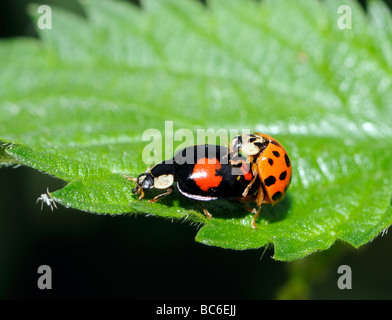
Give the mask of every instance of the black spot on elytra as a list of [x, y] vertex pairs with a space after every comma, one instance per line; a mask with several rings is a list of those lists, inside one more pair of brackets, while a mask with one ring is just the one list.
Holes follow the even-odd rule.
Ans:
[[286, 152], [285, 156], [284, 156], [287, 167], [290, 167], [290, 160]]
[[275, 157], [280, 157], [280, 155], [278, 151], [272, 151], [272, 153], [273, 153]]
[[270, 158], [268, 158], [268, 162], [272, 167], [273, 163], [273, 160]]
[[265, 185], [268, 187], [274, 184], [275, 184], [276, 180], [277, 179], [273, 176], [270, 176], [264, 180]]
[[270, 140], [271, 144], [273, 144], [280, 147], [282, 146], [275, 140], [271, 140], [271, 142]]
[[287, 175], [287, 171], [286, 170], [284, 171], [280, 174], [279, 178], [281, 181], [285, 180], [285, 179]]
[[282, 196], [282, 193], [279, 191], [277, 192], [272, 195], [272, 200], [275, 201], [279, 200]]

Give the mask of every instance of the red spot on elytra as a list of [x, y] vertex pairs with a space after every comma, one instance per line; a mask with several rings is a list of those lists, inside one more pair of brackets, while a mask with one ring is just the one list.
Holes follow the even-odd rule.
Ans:
[[217, 170], [221, 169], [221, 165], [217, 158], [207, 159], [209, 158], [202, 158], [197, 161], [194, 167], [192, 175], [192, 178], [200, 189], [206, 192], [210, 189], [219, 186], [222, 180], [222, 177], [216, 174]]

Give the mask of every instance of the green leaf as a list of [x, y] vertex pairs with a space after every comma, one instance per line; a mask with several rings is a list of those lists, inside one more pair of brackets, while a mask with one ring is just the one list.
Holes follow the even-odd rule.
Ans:
[[[269, 1], [209, 0], [206, 8], [197, 1], [185, 0], [144, 1], [141, 9], [120, 1], [82, 1], [87, 19], [57, 8], [52, 8], [52, 30], [38, 30], [41, 39], [14, 39], [0, 41], [0, 138], [0, 164], [24, 164], [64, 180], [67, 185], [49, 195], [58, 203], [84, 211], [107, 214], [135, 213], [150, 214], [170, 219], [190, 221], [202, 225], [195, 239], [205, 244], [240, 250], [274, 245], [274, 259], [290, 261], [330, 247], [337, 239], [358, 247], [370, 241], [391, 225], [392, 164], [392, 22], [390, 10], [380, 1], [369, 1], [367, 14], [355, 1], [346, 1], [352, 16], [352, 29], [340, 29], [338, 25], [340, 1], [290, 0]], [[173, 121], [173, 130], [186, 129], [196, 134], [198, 129], [220, 130], [245, 129], [271, 134], [281, 142], [289, 153], [293, 164], [293, 180], [286, 199], [274, 207], [264, 205], [257, 230], [250, 228], [252, 216], [235, 203], [224, 201], [211, 202], [206, 204], [214, 218], [210, 221], [203, 216], [197, 204], [175, 193], [151, 205], [147, 200], [138, 201], [131, 191], [134, 185], [122, 175], [136, 176], [148, 167], [142, 158], [143, 150], [151, 141], [142, 141], [143, 133], [150, 129], [159, 130], [167, 148], [173, 138], [165, 128], [165, 121]], [[38, 19], [36, 6], [29, 10]], [[175, 140], [173, 150], [181, 143]]]

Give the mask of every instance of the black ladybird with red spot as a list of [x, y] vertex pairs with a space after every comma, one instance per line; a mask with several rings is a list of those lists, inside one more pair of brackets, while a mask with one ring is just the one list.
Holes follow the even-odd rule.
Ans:
[[[132, 191], [139, 196], [139, 200], [143, 198], [146, 190], [153, 188], [167, 190], [149, 201], [152, 203], [174, 191], [173, 183], [177, 183], [177, 189], [186, 197], [199, 201], [207, 201], [221, 199], [243, 200], [243, 194], [246, 190], [247, 194], [251, 195], [258, 190], [258, 179], [249, 189], [249, 182], [253, 180], [253, 176], [250, 170], [249, 164], [243, 162], [238, 166], [230, 165], [229, 160], [229, 150], [225, 147], [214, 145], [196, 145], [186, 148], [178, 152], [172, 159], [164, 161], [150, 168], [144, 173], [140, 174], [137, 179], [133, 179], [137, 186]], [[211, 219], [211, 215], [202, 204], [204, 214]]]

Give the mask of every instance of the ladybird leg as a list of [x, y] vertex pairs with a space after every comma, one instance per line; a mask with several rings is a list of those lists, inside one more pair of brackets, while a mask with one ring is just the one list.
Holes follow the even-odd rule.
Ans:
[[229, 162], [230, 165], [233, 166], [238, 167], [236, 166], [240, 167], [243, 163], [246, 163], [246, 160], [240, 160], [242, 159], [237, 160], [234, 160], [230, 159]]
[[256, 208], [250, 207], [242, 203], [241, 202], [242, 207], [246, 210], [253, 214], [254, 215], [252, 219], [252, 227], [253, 229], [257, 229], [256, 220], [258, 217], [259, 216], [261, 207], [260, 206]]
[[254, 183], [258, 176], [257, 169], [257, 168], [255, 165], [252, 172], [253, 178], [247, 186], [244, 191], [242, 195], [244, 197], [246, 197], [247, 196], [250, 189]]
[[142, 198], [143, 200], [144, 194], [144, 192], [142, 188], [138, 186], [137, 186], [131, 191], [138, 196], [138, 197], [139, 202]]
[[257, 193], [256, 200], [257, 209], [253, 217], [252, 222], [252, 227], [253, 229], [257, 229], [256, 220], [259, 217], [261, 209], [261, 205], [264, 199], [264, 192], [262, 186], [260, 185]]
[[144, 196], [144, 192], [142, 188], [138, 185], [136, 185], [135, 188], [132, 189], [132, 192], [138, 196], [138, 200], [140, 201]]
[[[231, 153], [229, 150], [229, 157], [230, 155], [229, 164], [232, 166], [239, 167], [243, 165], [245, 163], [251, 163], [253, 162], [255, 157], [251, 155], [249, 156], [248, 156], [245, 160], [243, 156], [239, 156], [239, 154], [238, 152], [234, 153], [235, 152]], [[240, 158], [235, 160], [234, 159], [238, 157]]]
[[203, 211], [203, 213], [210, 221], [212, 218], [212, 216], [206, 208], [204, 204], [199, 201], [197, 201], [201, 207]]
[[144, 192], [142, 188], [141, 187], [139, 191], [139, 195], [138, 199], [139, 201], [144, 198]]
[[262, 186], [260, 185], [258, 189], [257, 195], [256, 198], [256, 203], [259, 208], [263, 202], [264, 198], [264, 192]]
[[258, 209], [245, 205], [247, 204], [241, 203], [240, 203], [244, 209], [248, 211], [253, 214], [256, 214], [257, 210]]
[[149, 203], [153, 203], [160, 199], [161, 198], [168, 195], [174, 191], [174, 187], [172, 186], [170, 186], [165, 192], [156, 196], [152, 199], [149, 200]]
[[140, 188], [137, 184], [137, 178], [131, 176], [123, 175], [123, 178], [127, 179], [127, 180], [132, 182], [136, 184], [135, 188], [132, 191], [138, 195], [138, 200], [140, 200], [144, 197], [144, 193], [142, 188]]
[[261, 207], [258, 207], [255, 214], [254, 215], [252, 221], [252, 227], [253, 229], [257, 229], [256, 220], [259, 216], [261, 209]]
[[249, 158], [245, 159], [239, 155], [240, 154], [236, 151], [232, 151], [229, 147], [229, 150], [227, 154], [224, 157], [228, 156], [229, 158], [229, 165], [237, 167], [237, 166], [239, 167], [243, 165], [243, 164], [247, 162], [250, 162], [254, 159], [250, 156]]
[[242, 195], [244, 197], [246, 197], [247, 196], [250, 189], [255, 181], [257, 177], [258, 176], [254, 176], [253, 178], [247, 186], [244, 191]]

